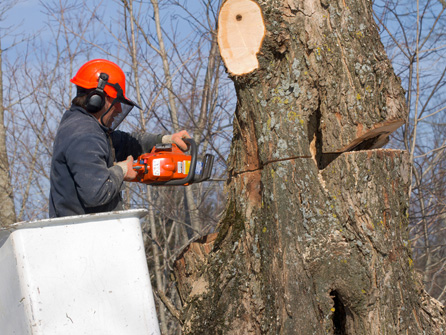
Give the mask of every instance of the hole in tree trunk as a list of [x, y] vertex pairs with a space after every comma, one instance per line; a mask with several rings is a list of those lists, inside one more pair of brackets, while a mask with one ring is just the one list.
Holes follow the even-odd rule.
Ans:
[[347, 317], [346, 312], [346, 308], [343, 303], [339, 296], [338, 291], [334, 290], [330, 292], [330, 296], [331, 296], [334, 302], [334, 312], [332, 317], [333, 323], [333, 325], [334, 335], [347, 335], [346, 330], [346, 319]]

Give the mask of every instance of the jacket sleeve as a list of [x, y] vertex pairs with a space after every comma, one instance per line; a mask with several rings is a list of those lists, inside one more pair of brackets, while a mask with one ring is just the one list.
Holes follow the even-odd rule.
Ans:
[[134, 133], [130, 134], [125, 132], [119, 131], [114, 131], [111, 135], [112, 140], [115, 150], [116, 160], [121, 161], [125, 160], [131, 154], [135, 159], [139, 156], [144, 153], [150, 152], [155, 145], [162, 142], [162, 136], [164, 135], [159, 134], [155, 135], [150, 133]]
[[122, 169], [118, 166], [108, 167], [107, 162], [110, 155], [110, 148], [106, 138], [98, 132], [89, 134], [76, 139], [68, 146], [66, 154], [67, 165], [74, 180], [76, 189], [79, 197], [82, 200], [85, 207], [92, 207], [101, 206], [110, 202], [120, 191], [123, 182], [124, 176]]

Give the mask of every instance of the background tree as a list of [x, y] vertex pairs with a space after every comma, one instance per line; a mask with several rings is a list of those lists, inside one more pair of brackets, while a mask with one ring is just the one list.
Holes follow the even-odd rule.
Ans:
[[405, 125], [393, 140], [393, 145], [403, 148], [410, 153], [412, 179], [409, 224], [415, 266], [422, 275], [423, 281], [429, 293], [444, 303], [446, 282], [444, 233], [446, 226], [445, 216], [446, 212], [445, 155], [446, 135], [445, 131], [446, 79], [446, 34], [444, 18], [445, 3], [437, 1], [400, 1], [375, 2], [376, 19], [382, 31], [382, 38], [397, 73], [401, 78], [405, 90], [409, 114]]
[[[4, 34], [11, 30], [11, 26], [5, 28], [1, 27], [0, 30], [0, 225], [6, 227], [16, 222], [16, 216], [13, 197], [13, 191], [10, 176], [10, 170], [7, 149], [7, 140], [5, 120], [5, 113], [9, 106], [6, 105], [3, 93], [4, 92], [3, 71], [3, 54], [8, 49], [2, 49], [2, 41]], [[9, 9], [14, 6], [17, 1], [8, 1], [0, 3], [0, 25]]]
[[[162, 6], [156, 1], [151, 1], [151, 6], [135, 6], [134, 1], [121, 1], [127, 17], [126, 32], [129, 49], [132, 59], [135, 88], [142, 102], [150, 101], [147, 112], [140, 114], [138, 122], [128, 122], [127, 126], [140, 131], [152, 131], [160, 126], [170, 132], [187, 129], [205, 154], [208, 148], [216, 151], [224, 149], [226, 145], [211, 147], [222, 134], [213, 135], [219, 129], [215, 126], [229, 121], [217, 118], [219, 110], [216, 106], [220, 99], [219, 77], [222, 71], [219, 61], [215, 36], [215, 25], [218, 3], [207, 3], [207, 25], [195, 30], [185, 41], [172, 27], [170, 33], [166, 33], [162, 23], [162, 10], [169, 8], [179, 16], [188, 9], [175, 2]], [[214, 228], [221, 207], [215, 201], [221, 191], [221, 185], [212, 183], [208, 185], [193, 186], [186, 188], [157, 188], [129, 185], [129, 198], [144, 199], [144, 203], [136, 202], [131, 206], [143, 206], [149, 209], [147, 225], [147, 239], [151, 245], [150, 263], [153, 269], [155, 286], [160, 297], [168, 297], [179, 304], [175, 287], [170, 279], [171, 265], [179, 251], [193, 239]], [[178, 321], [170, 319], [165, 314], [163, 305], [159, 305], [160, 322], [163, 333], [174, 333], [174, 326]], [[144, 99], [145, 91], [140, 89], [141, 74], [149, 76], [143, 82], [152, 86], [153, 98]], [[153, 11], [153, 22], [145, 22], [147, 10]], [[154, 116], [159, 121], [154, 123]], [[225, 157], [220, 152], [219, 157]], [[163, 108], [167, 113], [162, 113]]]

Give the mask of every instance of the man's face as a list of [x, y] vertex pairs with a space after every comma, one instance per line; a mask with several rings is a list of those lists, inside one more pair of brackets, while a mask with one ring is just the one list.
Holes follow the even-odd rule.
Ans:
[[[102, 119], [103, 125], [110, 128], [112, 125], [115, 118], [118, 114], [122, 112], [122, 110], [121, 103], [115, 103], [110, 110]], [[108, 111], [114, 99], [108, 96], [106, 96], [106, 98], [105, 105], [103, 109], [103, 113], [101, 113], [101, 117]]]

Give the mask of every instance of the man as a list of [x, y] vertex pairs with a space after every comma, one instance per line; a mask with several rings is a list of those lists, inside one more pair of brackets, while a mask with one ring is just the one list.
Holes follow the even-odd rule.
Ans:
[[53, 146], [53, 155], [51, 164], [49, 210], [49, 218], [103, 212], [123, 209], [121, 190], [123, 181], [130, 181], [136, 177], [136, 173], [133, 169], [133, 158], [150, 151], [158, 143], [174, 143], [184, 150], [188, 147], [182, 139], [190, 137], [185, 130], [169, 135], [140, 134], [136, 135], [115, 130], [133, 107], [141, 108], [125, 96], [125, 74], [115, 63], [102, 59], [96, 59], [85, 63], [71, 80], [77, 87], [77, 94], [73, 101], [70, 109], [65, 112], [60, 123]]

